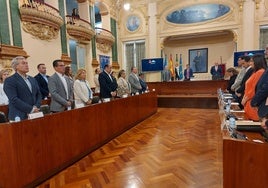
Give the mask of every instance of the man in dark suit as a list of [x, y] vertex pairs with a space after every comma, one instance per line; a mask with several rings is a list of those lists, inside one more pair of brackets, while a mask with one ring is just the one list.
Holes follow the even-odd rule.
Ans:
[[38, 64], [37, 68], [39, 72], [34, 78], [37, 80], [40, 90], [40, 91], [42, 95], [42, 99], [44, 99], [48, 97], [50, 97], [48, 86], [48, 80], [49, 76], [46, 75], [46, 68], [45, 64]]
[[42, 98], [37, 81], [32, 77], [27, 75], [26, 73], [29, 72], [28, 62], [23, 56], [17, 56], [12, 61], [12, 67], [16, 73], [9, 77], [5, 81], [4, 90], [9, 100], [9, 110], [8, 117], [10, 121], [14, 121], [16, 116], [22, 120], [27, 119], [30, 113], [38, 112], [40, 107]]
[[241, 103], [242, 99], [244, 95], [245, 89], [245, 84], [246, 82], [250, 77], [254, 71], [252, 67], [250, 65], [250, 59], [252, 59], [248, 56], [245, 56], [245, 58], [242, 65], [246, 70], [246, 72], [241, 82], [240, 87], [236, 90], [235, 94], [238, 98], [239, 106], [242, 110], [244, 108], [242, 104]]
[[268, 68], [263, 74], [260, 79], [258, 83], [256, 88], [256, 92], [254, 96], [251, 101], [251, 106], [254, 107], [258, 107], [258, 116], [261, 118], [263, 118], [268, 115], [268, 79]]
[[145, 92], [148, 88], [147, 84], [144, 78], [144, 73], [140, 73], [139, 76], [140, 86], [141, 84], [142, 89], [140, 90], [140, 94], [141, 93]]
[[192, 79], [193, 76], [193, 72], [189, 65], [190, 64], [186, 64], [186, 69], [184, 71], [184, 79], [185, 81], [189, 81], [191, 77]]
[[113, 65], [107, 64], [104, 67], [104, 71], [99, 74], [99, 78], [98, 78], [100, 85], [100, 97], [103, 98], [108, 98], [115, 97], [116, 95], [116, 89], [118, 88], [114, 87], [118, 85], [114, 83], [115, 81], [110, 74], [111, 74], [112, 66]]
[[55, 113], [57, 112], [61, 112], [66, 110], [70, 110], [73, 102], [73, 91], [70, 80], [67, 76], [64, 75], [65, 69], [65, 65], [63, 61], [61, 60], [54, 60], [53, 62], [53, 66], [56, 72], [51, 76], [49, 77], [48, 81], [48, 85], [49, 91], [51, 95], [50, 111]]
[[212, 76], [212, 80], [218, 80], [222, 79], [222, 69], [218, 64], [218, 62], [215, 62], [215, 65], [211, 67], [211, 68], [210, 72]]

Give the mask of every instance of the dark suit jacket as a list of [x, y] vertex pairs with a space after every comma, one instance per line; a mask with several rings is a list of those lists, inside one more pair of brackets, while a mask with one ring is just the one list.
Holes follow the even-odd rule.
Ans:
[[[40, 91], [42, 95], [42, 99], [43, 99], [49, 95], [49, 91], [47, 82], [46, 81], [40, 73], [38, 74], [34, 77], [36, 79], [40, 89]], [[48, 80], [49, 77], [50, 76], [46, 76]]]
[[33, 106], [40, 107], [42, 98], [39, 87], [37, 82], [33, 77], [29, 76], [28, 75], [28, 80], [30, 81], [32, 88], [32, 93], [30, 90], [28, 86], [22, 77], [17, 73], [15, 73], [15, 74], [9, 77], [5, 80], [4, 89], [5, 92], [8, 97], [9, 101], [9, 111], [8, 116], [9, 120], [14, 120], [16, 116], [19, 116], [21, 120], [26, 119], [28, 118], [28, 114], [32, 111], [33, 107]]
[[268, 106], [266, 105], [265, 105], [267, 97], [268, 97], [268, 68], [263, 74], [258, 82], [256, 87], [256, 91], [254, 96], [251, 101], [251, 106], [254, 107], [258, 107], [258, 113], [259, 117], [265, 117], [268, 113]]
[[140, 84], [142, 88], [140, 92], [145, 92], [147, 89], [147, 83], [143, 80], [140, 78], [139, 77]]
[[241, 93], [243, 97], [245, 89], [245, 84], [246, 82], [252, 74], [253, 73], [253, 69], [251, 68], [249, 69], [248, 69], [243, 78], [240, 85], [239, 90], [238, 88], [236, 92], [239, 93]]
[[212, 76], [213, 81], [214, 80], [221, 79], [222, 77], [222, 69], [219, 65], [217, 70], [216, 72], [215, 66], [212, 66], [210, 72]]
[[228, 82], [227, 87], [228, 92], [232, 94], [235, 94], [235, 92], [231, 90], [231, 87], [234, 83], [236, 79], [237, 75], [232, 75], [234, 76], [231, 76]]
[[114, 88], [117, 86], [115, 85], [117, 84], [113, 83], [117, 81], [112, 81], [109, 76], [105, 71], [104, 71], [100, 73], [99, 76], [100, 90], [100, 97], [103, 98], [110, 98], [112, 97], [111, 92], [117, 91], [115, 90], [118, 88]]
[[189, 70], [189, 78], [187, 78], [187, 69], [184, 70], [184, 79], [186, 80], [190, 80], [191, 77], [193, 77], [193, 72], [191, 68]]

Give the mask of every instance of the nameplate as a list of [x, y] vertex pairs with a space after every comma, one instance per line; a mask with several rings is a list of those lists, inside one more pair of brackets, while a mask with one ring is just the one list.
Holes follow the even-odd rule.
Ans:
[[82, 103], [77, 103], [79, 104], [75, 104], [76, 109], [77, 108], [82, 108], [86, 106]]
[[44, 116], [43, 112], [38, 112], [34, 113], [30, 113], [28, 116], [28, 119], [34, 119], [44, 117]]

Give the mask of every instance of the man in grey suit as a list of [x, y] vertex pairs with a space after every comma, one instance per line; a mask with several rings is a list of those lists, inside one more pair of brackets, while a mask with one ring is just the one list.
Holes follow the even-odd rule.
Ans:
[[27, 119], [30, 113], [38, 112], [40, 107], [41, 103], [42, 96], [37, 82], [34, 78], [26, 74], [29, 72], [29, 68], [27, 60], [21, 56], [17, 56], [12, 61], [12, 67], [16, 73], [6, 79], [4, 85], [4, 90], [9, 100], [9, 108], [8, 119], [13, 122], [17, 117], [21, 120]]
[[128, 80], [131, 86], [131, 94], [136, 94], [136, 93], [141, 91], [142, 89], [139, 79], [138, 75], [137, 74], [138, 71], [136, 67], [132, 67], [131, 70], [131, 72], [129, 76]]
[[65, 66], [63, 61], [61, 60], [54, 60], [53, 62], [53, 66], [56, 72], [51, 76], [49, 77], [48, 81], [48, 85], [49, 91], [51, 95], [50, 111], [56, 113], [56, 112], [60, 112], [71, 109], [72, 101], [73, 103], [73, 92], [70, 81], [64, 74], [65, 70]]

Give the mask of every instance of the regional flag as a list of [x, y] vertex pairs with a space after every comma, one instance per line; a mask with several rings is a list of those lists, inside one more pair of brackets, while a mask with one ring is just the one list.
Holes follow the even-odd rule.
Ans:
[[175, 75], [174, 68], [172, 57], [172, 54], [170, 54], [169, 64], [170, 74], [171, 72], [171, 77], [173, 77], [174, 79]]

